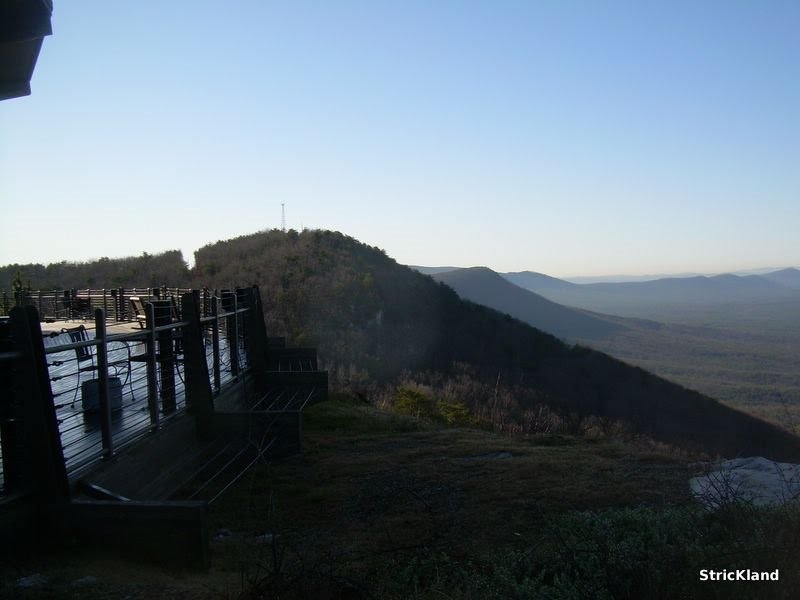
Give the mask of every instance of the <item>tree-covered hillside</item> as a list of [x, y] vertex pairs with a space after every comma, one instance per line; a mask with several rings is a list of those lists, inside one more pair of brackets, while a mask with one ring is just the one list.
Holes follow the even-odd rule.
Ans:
[[357, 373], [356, 380], [385, 385], [414, 372], [433, 394], [445, 394], [466, 371], [473, 380], [459, 390], [482, 385], [495, 393], [473, 394], [483, 405], [468, 402], [473, 412], [509, 396], [506, 418], [524, 420], [542, 402], [566, 415], [594, 415], [627, 423], [632, 429], [670, 443], [687, 445], [727, 455], [760, 454], [783, 459], [800, 459], [800, 441], [783, 430], [596, 351], [568, 345], [507, 315], [459, 299], [451, 289], [387, 257], [385, 253], [341, 234], [327, 231], [283, 232], [273, 230], [211, 244], [196, 252], [195, 285], [258, 284], [261, 288], [271, 335], [286, 335], [292, 343], [316, 345], [325, 364], [335, 372]]
[[386, 256], [381, 250], [367, 246], [339, 233], [326, 231], [282, 232], [275, 230], [229, 240], [204, 247], [196, 253], [195, 284], [218, 288], [235, 282], [259, 284], [264, 301], [268, 325], [271, 335], [286, 335], [292, 343], [316, 345], [327, 364], [363, 370], [372, 378], [383, 381], [396, 377], [406, 370], [447, 369], [455, 361], [505, 368], [527, 367], [534, 362], [566, 348], [558, 340], [493, 311], [460, 300], [452, 290]]

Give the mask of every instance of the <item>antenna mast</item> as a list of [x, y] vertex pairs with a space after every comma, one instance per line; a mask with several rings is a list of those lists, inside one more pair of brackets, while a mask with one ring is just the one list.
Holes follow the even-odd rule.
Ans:
[[285, 203], [281, 203], [281, 228], [282, 232], [286, 232], [285, 208]]

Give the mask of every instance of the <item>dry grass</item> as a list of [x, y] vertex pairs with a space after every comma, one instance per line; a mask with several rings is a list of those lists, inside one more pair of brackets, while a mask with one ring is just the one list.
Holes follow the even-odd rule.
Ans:
[[[305, 418], [304, 454], [256, 467], [211, 508], [212, 567], [209, 573], [176, 572], [103, 558], [89, 549], [63, 548], [41, 556], [22, 558], [4, 567], [1, 592], [19, 597], [143, 598], [236, 597], [266, 573], [286, 570], [286, 574], [357, 573], [363, 578], [351, 585], [361, 587], [378, 560], [403, 558], [404, 553], [424, 551], [443, 552], [455, 558], [476, 561], [497, 546], [529, 542], [549, 516], [571, 510], [640, 505], [668, 505], [688, 502], [687, 460], [663, 452], [639, 448], [609, 440], [590, 440], [557, 435], [512, 438], [481, 430], [441, 428], [413, 418], [394, 415], [354, 401], [340, 399], [310, 408]], [[12, 587], [15, 580], [38, 572], [47, 577], [50, 585], [26, 592]], [[98, 582], [77, 587], [72, 582], [90, 574]], [[329, 597], [341, 596], [339, 592], [327, 591]]]
[[379, 559], [396, 560], [421, 552], [441, 552], [465, 560], [479, 561], [496, 547], [533, 540], [548, 517], [565, 511], [639, 505], [671, 505], [689, 502], [686, 459], [609, 440], [596, 441], [557, 435], [514, 438], [481, 430], [438, 428], [426, 422], [382, 412], [370, 407], [339, 401], [316, 406], [306, 415], [305, 454], [259, 467], [213, 511], [214, 527], [232, 531], [229, 541], [216, 545], [218, 564], [247, 564], [254, 579], [260, 571], [272, 569], [270, 552], [254, 552], [252, 540], [261, 533], [280, 534], [286, 558], [307, 560], [304, 570], [318, 569], [320, 564], [365, 576]]

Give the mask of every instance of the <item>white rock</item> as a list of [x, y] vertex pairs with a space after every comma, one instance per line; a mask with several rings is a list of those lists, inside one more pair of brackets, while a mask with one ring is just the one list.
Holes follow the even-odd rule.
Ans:
[[715, 509], [730, 503], [740, 501], [749, 502], [757, 506], [778, 505], [800, 498], [800, 465], [789, 463], [780, 463], [760, 457], [748, 457], [722, 461], [714, 465], [714, 469], [706, 474], [690, 479], [689, 484], [696, 499], [709, 509]]
[[25, 577], [20, 578], [16, 583], [17, 588], [24, 588], [28, 589], [33, 588], [40, 587], [47, 584], [48, 580], [46, 577], [39, 573], [35, 573], [35, 574]]

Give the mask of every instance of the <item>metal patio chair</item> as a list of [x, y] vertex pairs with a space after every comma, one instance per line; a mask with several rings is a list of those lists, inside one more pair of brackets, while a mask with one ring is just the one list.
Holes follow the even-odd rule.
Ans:
[[[81, 377], [83, 373], [92, 373], [98, 370], [98, 366], [95, 360], [95, 351], [93, 351], [93, 346], [81, 346], [74, 349], [77, 363], [77, 381], [74, 395], [70, 406], [74, 408], [78, 395], [78, 391], [81, 387]], [[60, 333], [68, 335], [72, 343], [77, 343], [86, 342], [91, 339], [85, 326], [81, 325], [71, 328], [62, 328]], [[125, 381], [121, 384], [123, 386], [127, 383], [130, 376], [130, 349], [126, 346], [128, 356], [124, 359], [117, 360], [109, 363], [108, 368], [114, 370], [114, 377], [119, 377], [120, 373], [125, 369], [126, 373]]]

